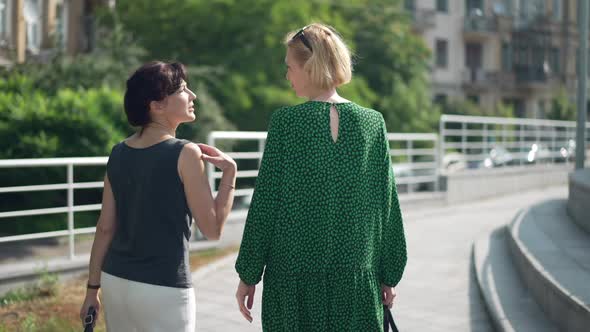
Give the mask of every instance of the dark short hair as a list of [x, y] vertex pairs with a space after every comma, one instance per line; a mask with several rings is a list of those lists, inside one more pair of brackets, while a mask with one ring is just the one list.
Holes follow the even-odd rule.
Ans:
[[177, 91], [180, 87], [183, 80], [187, 81], [186, 69], [184, 65], [178, 62], [168, 63], [160, 61], [154, 61], [145, 64], [135, 71], [129, 78], [126, 83], [126, 91], [124, 97], [124, 107], [128, 122], [133, 126], [144, 126], [151, 122], [149, 112], [150, 102], [155, 101], [161, 101], [166, 97]]

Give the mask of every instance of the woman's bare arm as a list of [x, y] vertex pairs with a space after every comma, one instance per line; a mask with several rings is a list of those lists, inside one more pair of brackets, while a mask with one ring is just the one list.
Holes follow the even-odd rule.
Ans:
[[[221, 235], [225, 222], [232, 208], [234, 196], [235, 181], [237, 169], [235, 163], [231, 158], [214, 148], [203, 144], [197, 145], [193, 143], [189, 143], [182, 149], [179, 159], [179, 173], [182, 180], [188, 205], [192, 213], [196, 220], [197, 225], [202, 234], [209, 239], [219, 239]], [[218, 193], [215, 198], [212, 197], [211, 190], [206, 174], [204, 160], [210, 162], [223, 171]]]

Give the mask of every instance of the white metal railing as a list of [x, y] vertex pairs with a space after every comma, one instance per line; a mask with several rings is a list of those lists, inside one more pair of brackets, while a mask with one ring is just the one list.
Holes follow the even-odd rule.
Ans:
[[[388, 134], [391, 155], [398, 188], [401, 195], [418, 191], [440, 191], [439, 180], [441, 171], [448, 171], [447, 163], [444, 159], [454, 152], [460, 156], [465, 164], [474, 163], [482, 167], [494, 167], [503, 164], [515, 164], [523, 166], [530, 163], [529, 159], [555, 163], [559, 162], [570, 163], [574, 149], [569, 145], [575, 136], [575, 122], [561, 121], [442, 115], [440, 123], [440, 137], [436, 134]], [[40, 215], [67, 214], [67, 229], [55, 231], [20, 235], [0, 236], [0, 243], [36, 239], [68, 236], [69, 253], [70, 259], [75, 256], [75, 235], [94, 233], [96, 227], [75, 228], [75, 212], [100, 210], [101, 204], [74, 205], [75, 189], [103, 188], [103, 182], [75, 182], [74, 171], [76, 167], [89, 166], [106, 166], [108, 157], [92, 157], [90, 158], [61, 158], [0, 160], [0, 169], [36, 167], [65, 167], [67, 171], [66, 183], [0, 187], [0, 194], [62, 190], [67, 190], [67, 202], [66, 206], [0, 212], [0, 219]], [[215, 131], [208, 136], [208, 144], [215, 146], [229, 142], [237, 147], [223, 150], [241, 165], [249, 162], [251, 167], [241, 167], [237, 174], [238, 186], [235, 195], [245, 208], [249, 205], [263, 152], [267, 133], [261, 132]], [[213, 192], [217, 191], [217, 181], [222, 175], [212, 165], [207, 164], [208, 179]], [[246, 151], [244, 143], [252, 145], [247, 147], [251, 151]], [[499, 154], [504, 150], [504, 160]], [[533, 144], [537, 144], [536, 150], [532, 149]], [[586, 137], [590, 142], [590, 133]], [[586, 126], [590, 130], [590, 122]]]
[[0, 243], [46, 238], [53, 238], [57, 237], [68, 236], [69, 258], [75, 258], [75, 235], [93, 233], [95, 232], [95, 227], [75, 228], [75, 222], [74, 215], [76, 212], [100, 210], [102, 204], [78, 205], [74, 205], [74, 194], [76, 189], [103, 188], [103, 182], [82, 182], [76, 183], [74, 180], [74, 168], [82, 166], [102, 166], [106, 165], [108, 157], [88, 157], [84, 158], [61, 158], [0, 160], [0, 169], [13, 168], [40, 167], [65, 167], [67, 171], [66, 183], [56, 184], [0, 187], [0, 193], [35, 192], [42, 191], [63, 190], [67, 190], [67, 206], [36, 209], [10, 211], [0, 212], [0, 222], [6, 218], [22, 217], [26, 216], [60, 214], [67, 213], [67, 229], [63, 230], [19, 235], [5, 236], [0, 237]]
[[431, 133], [411, 133], [395, 134], [389, 133], [388, 137], [390, 144], [395, 148], [390, 149], [390, 154], [394, 159], [393, 167], [399, 194], [410, 193], [417, 191], [439, 191], [439, 170], [437, 166], [439, 164], [438, 155], [438, 135]]
[[[569, 166], [575, 156], [575, 146], [576, 122], [538, 119], [508, 118], [470, 116], [443, 115], [440, 121], [440, 146], [439, 157], [441, 171], [447, 171], [468, 168], [490, 168], [508, 166], [523, 166], [535, 164], [553, 164], [562, 163]], [[590, 123], [587, 123], [586, 143], [590, 142]]]
[[[228, 140], [236, 142], [245, 141], [253, 141], [257, 143], [257, 151], [223, 151], [234, 159], [237, 163], [242, 160], [255, 160], [259, 167], [262, 158], [267, 132], [222, 131], [213, 131], [208, 136], [207, 144], [213, 146], [217, 146], [219, 141], [224, 140]], [[210, 186], [215, 195], [217, 192], [217, 188], [215, 180], [221, 178], [222, 173], [209, 163], [207, 163], [207, 173]], [[256, 169], [246, 170], [238, 170], [236, 177], [236, 182], [240, 181], [240, 179], [257, 177], [258, 173], [258, 166]], [[237, 197], [251, 197], [253, 193], [253, 187], [239, 189], [237, 187], [234, 196]]]
[[[435, 191], [439, 189], [438, 156], [438, 139], [436, 134], [387, 134], [393, 148], [390, 149], [390, 155], [400, 162], [394, 162], [394, 172], [396, 176], [396, 182], [400, 193], [409, 193], [419, 190], [425, 190], [420, 186], [426, 186], [428, 191]], [[207, 144], [215, 146], [221, 141], [230, 141], [236, 143], [247, 141], [253, 142], [257, 149], [256, 151], [224, 151], [239, 164], [243, 160], [255, 160], [257, 166], [259, 166], [262, 158], [267, 132], [215, 131], [210, 133]], [[217, 190], [216, 180], [223, 174], [208, 163], [207, 170], [210, 185], [213, 191]], [[240, 189], [236, 190], [235, 196], [244, 198], [247, 204], [253, 192], [253, 180], [248, 187], [237, 183]], [[258, 167], [251, 169], [237, 171], [237, 181], [248, 178], [255, 178], [258, 174]], [[424, 147], [415, 148], [419, 144], [424, 145]]]

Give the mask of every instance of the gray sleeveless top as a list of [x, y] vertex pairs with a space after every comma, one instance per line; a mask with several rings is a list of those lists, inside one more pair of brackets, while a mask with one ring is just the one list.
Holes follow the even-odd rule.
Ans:
[[186, 200], [183, 185], [178, 175], [177, 166], [180, 153], [183, 147], [189, 141], [172, 138], [146, 148], [138, 149], [130, 147], [123, 142], [114, 146], [107, 164], [107, 175], [111, 184], [116, 204], [117, 227], [111, 244], [105, 258], [102, 270], [112, 275], [134, 281], [157, 285], [180, 288], [192, 288], [188, 252], [192, 218]]

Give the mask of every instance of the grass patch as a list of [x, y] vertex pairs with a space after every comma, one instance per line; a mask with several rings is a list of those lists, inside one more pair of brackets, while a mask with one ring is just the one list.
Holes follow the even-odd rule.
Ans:
[[[0, 301], [6, 300], [4, 304], [0, 304], [0, 332], [58, 332], [81, 331], [82, 327], [78, 315], [80, 308], [85, 296], [86, 291], [85, 287], [87, 279], [87, 274], [63, 283], [57, 283], [57, 275], [44, 272], [38, 282], [31, 286], [12, 291], [0, 298]], [[211, 262], [237, 251], [238, 247], [231, 247], [220, 249], [214, 248], [190, 253], [190, 263], [193, 271]], [[102, 313], [95, 328], [95, 332], [102, 332], [106, 331]]]
[[38, 281], [29, 286], [16, 289], [8, 292], [4, 295], [0, 297], [0, 307], [8, 306], [8, 305], [21, 302], [28, 301], [38, 298], [56, 296], [58, 292], [58, 274], [50, 273], [45, 270], [40, 271], [40, 276]]

